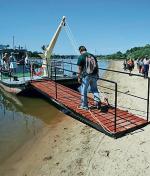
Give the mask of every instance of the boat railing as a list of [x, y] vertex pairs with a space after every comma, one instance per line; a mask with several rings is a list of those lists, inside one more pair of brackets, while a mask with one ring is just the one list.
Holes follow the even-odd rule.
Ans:
[[[18, 79], [21, 83], [23, 81], [25, 82], [27, 80], [32, 80], [34, 76], [35, 74], [35, 76], [39, 74], [38, 72], [35, 72], [35, 68], [36, 69], [33, 63], [28, 63], [30, 64], [20, 64], [16, 67], [18, 68], [13, 69], [1, 67], [0, 71], [1, 75], [1, 81], [8, 80], [11, 82], [11, 81], [13, 82], [14, 81], [18, 81]], [[26, 78], [28, 79], [25, 79]]]

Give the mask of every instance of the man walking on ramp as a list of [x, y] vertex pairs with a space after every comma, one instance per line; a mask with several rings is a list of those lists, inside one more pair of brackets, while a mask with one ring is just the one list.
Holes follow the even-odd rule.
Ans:
[[87, 95], [89, 84], [90, 86], [92, 94], [93, 92], [94, 98], [94, 103], [97, 108], [100, 109], [101, 105], [100, 97], [99, 94], [97, 86], [97, 80], [99, 76], [99, 73], [97, 60], [94, 55], [91, 54], [87, 52], [87, 50], [84, 46], [80, 46], [79, 49], [80, 54], [81, 54], [78, 59], [77, 63], [78, 67], [78, 81], [81, 85], [81, 103], [80, 108], [83, 109], [87, 110], [89, 109], [88, 104], [88, 100]]

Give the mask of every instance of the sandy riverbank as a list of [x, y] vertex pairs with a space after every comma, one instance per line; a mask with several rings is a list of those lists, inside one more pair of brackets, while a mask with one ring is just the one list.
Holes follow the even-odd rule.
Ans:
[[[147, 126], [141, 130], [136, 131], [119, 139], [113, 139], [69, 117], [62, 114], [60, 122], [56, 125], [52, 125], [45, 128], [43, 130], [36, 139], [30, 141], [21, 148], [2, 165], [0, 167], [0, 176], [102, 176], [149, 176], [150, 168], [150, 149], [149, 151], [150, 142], [149, 138], [150, 134], [150, 126]], [[118, 89], [123, 92], [145, 97], [147, 96], [147, 80], [140, 78], [127, 75], [124, 76], [118, 73], [112, 74], [112, 72], [107, 72], [105, 78], [118, 82]], [[118, 94], [118, 104], [120, 108], [125, 108], [134, 113], [142, 116], [146, 116], [146, 103], [142, 100], [132, 97], [119, 93]], [[111, 64], [110, 69], [122, 70], [122, 62], [116, 61]], [[107, 94], [111, 104], [114, 100], [112, 92], [103, 88], [101, 90]], [[104, 86], [108, 86], [112, 88], [112, 86], [101, 82]], [[135, 68], [135, 73], [138, 73]]]

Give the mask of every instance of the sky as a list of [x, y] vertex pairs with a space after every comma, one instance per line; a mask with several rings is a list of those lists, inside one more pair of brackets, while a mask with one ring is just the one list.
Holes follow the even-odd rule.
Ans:
[[96, 54], [111, 54], [120, 51], [124, 53], [126, 50], [136, 46], [145, 46], [146, 44], [150, 44], [150, 0], [0, 0], [0, 17], [1, 21], [0, 28], [0, 44], [9, 44], [12, 49], [14, 35], [15, 46], [19, 46], [25, 47], [29, 50], [34, 51], [41, 51], [41, 45], [48, 45], [56, 30], [63, 16], [66, 16], [66, 21], [71, 31], [71, 35], [75, 42], [71, 43], [66, 33], [67, 27], [63, 28], [56, 43], [53, 53], [58, 54], [76, 54], [76, 51], [80, 45], [85, 45], [89, 52]]

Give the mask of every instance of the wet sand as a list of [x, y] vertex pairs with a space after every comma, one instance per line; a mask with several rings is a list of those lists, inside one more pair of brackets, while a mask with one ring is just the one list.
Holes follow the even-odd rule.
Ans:
[[[78, 121], [71, 118], [71, 117], [61, 114], [59, 118], [61, 122], [46, 126], [37, 137], [27, 143], [15, 153], [4, 163], [0, 167], [0, 175], [3, 176], [101, 176], [121, 176], [148, 176], [150, 171], [150, 149], [149, 151], [150, 142], [149, 138], [150, 134], [150, 127], [149, 125], [143, 128], [118, 139], [111, 138], [102, 133], [97, 131]], [[144, 97], [147, 97], [147, 80], [137, 77], [126, 75], [124, 76], [120, 74], [112, 74], [112, 72], [107, 72], [104, 77], [118, 82], [118, 89], [125, 93], [129, 93]], [[146, 116], [146, 103], [142, 100], [119, 93], [118, 94], [118, 106], [141, 116]], [[114, 60], [110, 66], [111, 69], [120, 70], [122, 71], [122, 62]], [[113, 93], [112, 91], [101, 88], [102, 93], [108, 96], [110, 103], [113, 103], [114, 99]], [[101, 85], [107, 86], [107, 84], [100, 82]], [[138, 72], [135, 68], [134, 73]]]

